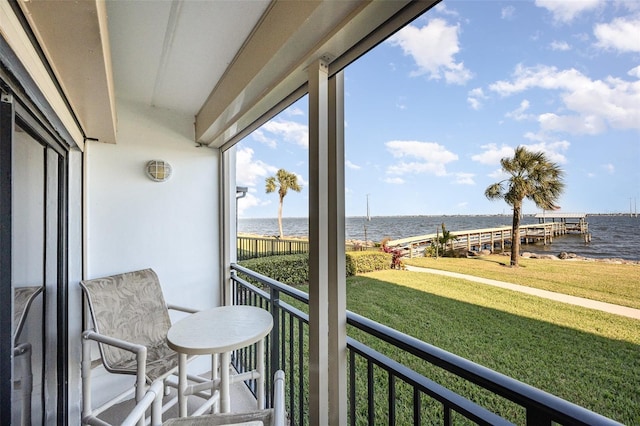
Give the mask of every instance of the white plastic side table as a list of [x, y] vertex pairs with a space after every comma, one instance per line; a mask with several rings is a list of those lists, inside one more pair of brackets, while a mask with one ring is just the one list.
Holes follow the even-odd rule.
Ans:
[[266, 310], [251, 306], [237, 305], [213, 308], [195, 313], [175, 323], [167, 333], [168, 346], [179, 353], [179, 379], [178, 392], [179, 416], [184, 418], [187, 414], [187, 397], [189, 393], [187, 381], [187, 356], [192, 355], [220, 354], [221, 361], [220, 388], [220, 411], [225, 413], [230, 411], [230, 400], [229, 393], [230, 377], [229, 373], [230, 355], [232, 351], [257, 343], [257, 378], [253, 375], [257, 380], [257, 409], [264, 409], [264, 337], [269, 334], [273, 326], [273, 320], [271, 314]]

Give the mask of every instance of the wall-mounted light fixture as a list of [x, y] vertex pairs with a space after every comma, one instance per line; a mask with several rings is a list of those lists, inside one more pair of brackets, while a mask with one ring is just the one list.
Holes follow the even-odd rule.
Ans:
[[172, 170], [171, 166], [168, 162], [161, 160], [150, 160], [146, 165], [145, 170], [148, 177], [154, 181], [159, 182], [164, 182], [168, 180], [172, 174]]

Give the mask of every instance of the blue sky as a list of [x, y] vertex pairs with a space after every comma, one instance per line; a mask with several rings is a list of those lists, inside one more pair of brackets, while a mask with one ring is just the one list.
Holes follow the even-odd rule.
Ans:
[[[364, 216], [368, 193], [371, 215], [509, 214], [511, 210], [504, 201], [489, 201], [483, 196], [486, 187], [507, 177], [500, 171], [499, 160], [521, 145], [544, 153], [564, 170], [566, 188], [558, 203], [564, 212], [604, 213], [626, 212], [640, 204], [640, 1], [562, 0], [512, 1], [444, 1], [345, 69], [345, 205], [347, 216]], [[307, 104], [306, 96], [242, 141], [237, 148], [237, 184], [250, 187], [247, 197], [239, 200], [239, 217], [277, 217], [278, 196], [265, 193], [265, 178], [282, 168], [297, 174], [304, 188], [300, 193], [290, 192], [285, 199], [283, 217], [308, 217]], [[525, 202], [524, 213], [539, 212], [533, 203]]]

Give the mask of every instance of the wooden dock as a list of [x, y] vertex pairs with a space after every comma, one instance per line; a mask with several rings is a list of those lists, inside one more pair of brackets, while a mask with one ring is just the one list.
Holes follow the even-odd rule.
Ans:
[[[462, 231], [453, 231], [449, 234], [457, 238], [447, 243], [447, 249], [457, 250], [462, 249], [469, 251], [479, 251], [483, 249], [492, 250], [497, 249], [504, 251], [505, 247], [511, 243], [512, 233], [512, 226], [490, 228]], [[519, 237], [524, 244], [541, 242], [546, 245], [552, 243], [554, 237], [567, 233], [566, 223], [562, 221], [555, 222], [545, 222], [537, 224], [521, 225], [519, 231]], [[425, 235], [388, 241], [387, 246], [400, 248], [406, 250], [408, 256], [412, 257], [416, 254], [422, 254], [426, 248], [432, 245], [441, 234], [434, 233]]]

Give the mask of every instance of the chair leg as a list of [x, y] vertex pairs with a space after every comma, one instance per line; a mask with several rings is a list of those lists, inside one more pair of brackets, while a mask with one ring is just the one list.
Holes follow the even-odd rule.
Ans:
[[84, 419], [89, 417], [92, 413], [91, 388], [91, 346], [90, 341], [83, 336], [82, 343], [81, 375], [82, 383], [82, 412], [81, 416], [84, 425]]
[[30, 343], [22, 343], [15, 347], [13, 351], [14, 356], [14, 360], [20, 360], [22, 365], [22, 374], [20, 380], [21, 394], [21, 426], [31, 426], [31, 400], [33, 385], [31, 358], [32, 347]]
[[31, 358], [31, 344], [27, 344], [25, 349], [23, 365], [24, 365], [24, 374], [22, 378], [23, 383], [22, 396], [22, 424], [26, 426], [31, 426], [31, 401], [33, 385], [32, 367]]

